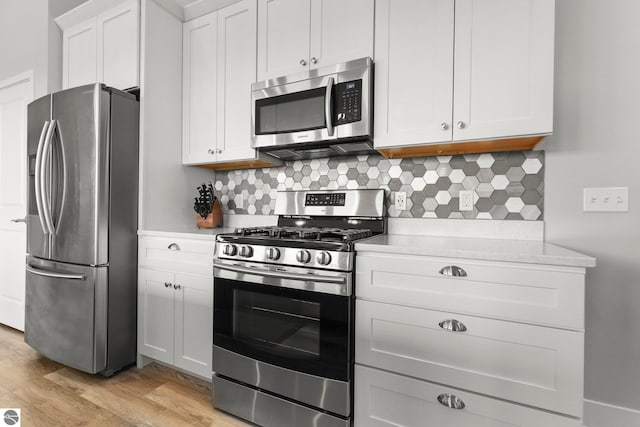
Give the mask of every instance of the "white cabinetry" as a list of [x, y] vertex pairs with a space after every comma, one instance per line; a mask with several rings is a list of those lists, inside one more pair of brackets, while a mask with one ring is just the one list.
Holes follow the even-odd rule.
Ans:
[[220, 167], [232, 165], [249, 167], [268, 166], [272, 164], [258, 158], [255, 149], [251, 148], [251, 85], [256, 79], [256, 0], [244, 0], [240, 2], [185, 23], [183, 29], [183, 163], [195, 165], [205, 164], [215, 168], [217, 163]]
[[138, 311], [138, 353], [207, 378], [211, 377], [213, 310], [213, 288], [212, 265], [214, 242], [209, 240], [195, 240], [178, 237], [160, 237], [142, 236], [139, 240]]
[[371, 57], [373, 52], [373, 34], [374, 4], [373, 0], [259, 0], [258, 19], [258, 81], [343, 62], [363, 57]]
[[355, 418], [356, 426], [404, 425], [409, 426], [439, 425], [526, 426], [581, 426], [583, 397], [584, 339], [584, 268], [499, 262], [379, 253], [359, 252], [357, 265]]
[[[472, 151], [484, 151], [482, 145], [442, 147], [446, 143], [483, 140], [492, 140], [549, 134], [552, 130], [553, 93], [554, 23], [555, 0], [458, 0], [447, 2], [436, 0], [415, 0], [396, 2], [389, 0], [376, 0], [375, 35], [376, 91], [375, 120], [375, 146], [388, 156], [401, 152], [392, 148], [419, 145], [440, 144], [441, 152]], [[503, 144], [500, 149], [522, 149], [521, 144], [536, 144], [541, 138], [523, 138]]]
[[57, 24], [63, 29], [63, 89], [96, 82], [101, 82], [120, 89], [125, 89], [139, 85], [139, 25], [140, 17], [138, 0], [127, 1], [115, 7], [103, 9], [104, 2], [100, 3], [94, 0], [83, 4], [56, 19]]

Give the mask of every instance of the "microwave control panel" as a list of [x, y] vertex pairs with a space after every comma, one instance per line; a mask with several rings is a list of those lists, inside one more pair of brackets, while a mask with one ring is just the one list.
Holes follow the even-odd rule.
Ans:
[[354, 81], [345, 82], [337, 84], [335, 88], [336, 110], [335, 108], [336, 125], [351, 123], [360, 121], [362, 112], [362, 80], [352, 80]]

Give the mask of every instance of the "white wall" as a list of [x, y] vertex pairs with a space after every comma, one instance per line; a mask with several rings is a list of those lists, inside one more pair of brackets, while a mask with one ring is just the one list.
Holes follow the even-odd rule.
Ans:
[[[640, 100], [640, 0], [556, 0], [556, 62], [554, 134], [543, 144], [546, 151], [545, 196], [545, 215], [546, 239], [596, 257], [598, 266], [588, 271], [587, 278], [585, 389], [585, 398], [640, 410]], [[582, 189], [591, 186], [629, 186], [631, 210], [627, 213], [582, 213]], [[609, 419], [608, 426], [623, 426]]]

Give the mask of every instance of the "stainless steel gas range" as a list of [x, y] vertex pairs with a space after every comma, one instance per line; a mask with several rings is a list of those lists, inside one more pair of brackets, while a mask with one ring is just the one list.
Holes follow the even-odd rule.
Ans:
[[278, 226], [238, 229], [234, 233], [217, 235], [214, 262], [214, 313], [213, 362], [214, 404], [218, 408], [265, 427], [334, 426], [348, 426], [352, 424], [354, 323], [354, 285], [355, 241], [385, 232], [384, 190], [346, 190], [338, 191], [278, 192], [275, 211], [278, 216]]

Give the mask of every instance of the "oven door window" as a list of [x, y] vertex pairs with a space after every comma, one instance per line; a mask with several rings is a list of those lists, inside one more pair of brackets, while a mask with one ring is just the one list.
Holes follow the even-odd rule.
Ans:
[[325, 105], [326, 88], [321, 87], [313, 89], [260, 99], [255, 101], [255, 135], [263, 135], [298, 132], [326, 128]]
[[350, 346], [350, 321], [351, 311], [350, 298], [312, 292], [282, 288], [265, 285], [252, 285], [244, 282], [215, 278], [214, 344], [245, 356], [282, 367], [311, 374], [341, 380], [348, 380], [349, 374]]

